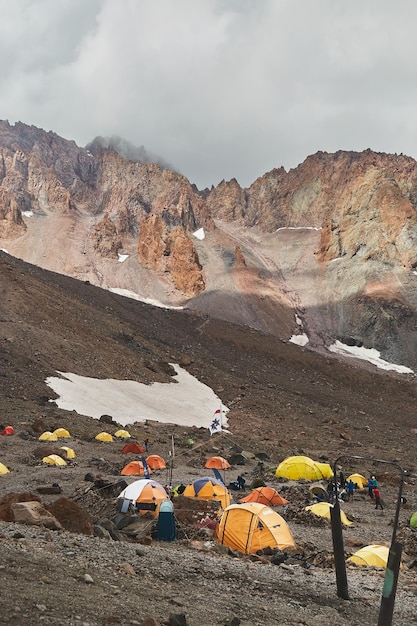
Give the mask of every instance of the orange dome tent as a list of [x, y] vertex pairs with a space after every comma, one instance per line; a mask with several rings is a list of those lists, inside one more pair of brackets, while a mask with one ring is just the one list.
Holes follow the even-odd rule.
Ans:
[[[151, 479], [141, 479], [135, 481], [127, 487], [119, 494], [118, 499], [121, 499], [129, 501], [137, 506], [138, 510], [143, 514], [153, 510], [153, 514], [157, 517], [158, 513], [157, 507], [162, 501], [169, 500], [169, 497], [163, 486], [158, 482]], [[154, 509], [150, 508], [154, 505]]]
[[[125, 466], [122, 470], [120, 475], [145, 476], [145, 470], [142, 461], [132, 461]], [[148, 473], [151, 474], [152, 472], [151, 468], [148, 468]]]
[[193, 483], [188, 484], [183, 492], [183, 496], [192, 498], [196, 498], [210, 500], [219, 500], [223, 508], [225, 508], [231, 504], [231, 497], [224, 484], [215, 478], [205, 477], [196, 479]]
[[166, 468], [166, 464], [164, 460], [161, 456], [154, 454], [156, 455], [151, 455], [146, 458], [146, 462], [149, 468], [153, 469], [153, 470]]
[[240, 502], [256, 502], [270, 506], [276, 505], [276, 506], [288, 504], [288, 501], [279, 494], [274, 488], [265, 486], [263, 487], [259, 487], [255, 489], [248, 495], [240, 500]]
[[273, 548], [277, 547], [281, 550], [295, 545], [291, 532], [287, 523], [280, 515], [269, 507], [260, 503], [250, 502], [249, 503], [229, 505], [223, 512], [219, 522], [216, 526], [214, 537], [220, 543], [244, 554], [251, 554], [268, 547]]
[[224, 458], [220, 456], [213, 456], [208, 459], [205, 464], [205, 468], [225, 469], [229, 469], [231, 467], [228, 461]]

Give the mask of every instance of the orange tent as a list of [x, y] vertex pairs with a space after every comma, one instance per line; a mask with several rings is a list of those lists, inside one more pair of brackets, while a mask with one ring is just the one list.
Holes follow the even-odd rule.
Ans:
[[183, 493], [185, 497], [205, 499], [208, 500], [217, 500], [221, 502], [223, 509], [231, 504], [231, 497], [224, 484], [215, 478], [203, 477], [195, 480], [194, 482], [187, 485]]
[[[144, 467], [142, 461], [133, 461], [129, 463], [121, 470], [121, 475], [126, 475], [141, 476], [145, 475], [145, 472]], [[152, 472], [151, 468], [148, 468], [148, 469], [149, 474], [153, 473]]]
[[166, 464], [164, 460], [161, 456], [157, 455], [151, 455], [146, 458], [146, 462], [149, 468], [154, 469], [162, 469], [166, 468]]
[[[153, 515], [157, 517], [159, 513], [159, 506], [162, 501], [169, 500], [169, 497], [163, 486], [159, 483], [151, 479], [140, 479], [133, 482], [120, 493], [118, 498], [128, 500], [134, 504], [135, 504], [141, 514], [145, 514], [149, 511], [153, 511]], [[155, 509], [148, 507], [145, 505], [154, 505]]]
[[136, 443], [128, 443], [122, 448], [121, 452], [124, 454], [131, 453], [141, 454], [145, 452], [145, 449], [138, 444]]
[[227, 460], [224, 458], [220, 456], [213, 456], [208, 459], [205, 464], [205, 468], [227, 469], [231, 467]]
[[263, 487], [259, 487], [255, 489], [247, 496], [241, 499], [240, 502], [258, 502], [269, 506], [278, 505], [285, 505], [289, 502], [279, 494], [274, 488], [265, 486]]

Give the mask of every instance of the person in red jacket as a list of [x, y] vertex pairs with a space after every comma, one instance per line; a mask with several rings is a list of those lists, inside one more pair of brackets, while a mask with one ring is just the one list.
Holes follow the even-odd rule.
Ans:
[[380, 492], [378, 488], [376, 487], [373, 489], [373, 493], [375, 501], [375, 509], [381, 508], [379, 509], [383, 510], [383, 506], [380, 499]]

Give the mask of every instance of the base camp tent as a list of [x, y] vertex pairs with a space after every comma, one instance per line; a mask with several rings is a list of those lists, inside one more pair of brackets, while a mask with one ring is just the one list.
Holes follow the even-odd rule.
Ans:
[[135, 505], [137, 509], [144, 513], [148, 511], [153, 511], [156, 516], [157, 514], [157, 507], [162, 501], [170, 499], [163, 486], [159, 483], [151, 479], [141, 479], [135, 481], [127, 487], [119, 494], [118, 499], [122, 499], [130, 502]]
[[289, 502], [279, 494], [274, 488], [266, 486], [262, 486], [257, 488], [256, 488], [248, 495], [240, 500], [241, 503], [248, 502], [256, 502], [270, 506], [285, 506]]
[[[327, 502], [318, 502], [314, 504], [306, 507], [305, 506], [305, 510], [310, 512], [320, 517], [324, 517], [325, 518], [330, 519], [330, 510], [334, 505]], [[347, 525], [352, 525], [352, 522], [347, 518], [345, 513], [341, 509], [340, 516], [342, 524]]]
[[277, 477], [282, 477], [291, 480], [298, 480], [302, 479], [315, 481], [323, 479], [329, 479], [334, 475], [330, 465], [326, 463], [322, 463], [315, 461], [308, 457], [304, 456], [292, 456], [283, 460], [278, 466], [275, 473]]
[[187, 485], [183, 493], [185, 497], [195, 498], [209, 500], [215, 500], [219, 501], [223, 509], [231, 504], [231, 497], [225, 485], [219, 479], [208, 477], [203, 477], [195, 480], [194, 482]]
[[145, 452], [145, 449], [137, 443], [129, 442], [122, 448], [121, 453], [126, 454], [130, 453], [137, 454], [141, 454]]
[[410, 519], [410, 526], [414, 528], [417, 528], [417, 511], [413, 513]]
[[285, 520], [277, 513], [269, 507], [260, 503], [251, 502], [247, 503], [230, 505], [224, 510], [215, 530], [215, 538], [222, 544], [245, 554], [251, 554], [268, 547], [284, 549], [295, 545], [291, 532]]
[[138, 460], [137, 461], [133, 461], [124, 466], [121, 471], [121, 475], [144, 476], [148, 473], [149, 475], [153, 471], [149, 468], [145, 468], [142, 461]]
[[354, 484], [356, 484], [358, 489], [362, 489], [366, 487], [368, 482], [366, 478], [362, 475], [357, 473], [353, 474], [351, 474], [346, 480], [348, 483], [350, 479]]
[[368, 566], [381, 567], [386, 568], [388, 559], [389, 547], [374, 544], [363, 547], [346, 560], [349, 562], [361, 566]]

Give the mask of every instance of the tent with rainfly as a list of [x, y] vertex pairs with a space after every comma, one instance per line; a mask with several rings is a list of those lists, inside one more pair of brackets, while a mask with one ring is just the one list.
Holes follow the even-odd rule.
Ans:
[[356, 484], [358, 489], [362, 489], [366, 487], [368, 481], [363, 475], [356, 473], [349, 475], [345, 482], [349, 482], [350, 480], [355, 484]]
[[163, 469], [166, 468], [166, 464], [164, 459], [160, 456], [155, 454], [154, 455], [150, 455], [146, 458], [146, 462], [149, 468], [153, 470]]
[[58, 440], [58, 436], [53, 432], [48, 431], [44, 431], [39, 437], [39, 441], [56, 441]]
[[67, 464], [65, 460], [60, 456], [55, 454], [52, 454], [47, 456], [43, 457], [42, 461], [47, 464], [51, 465], [60, 466], [66, 466]]
[[231, 505], [224, 510], [215, 530], [215, 538], [222, 544], [245, 554], [250, 554], [266, 548], [278, 548], [282, 550], [295, 545], [291, 532], [287, 523], [276, 511], [265, 505], [253, 502]]
[[53, 432], [53, 434], [55, 434], [57, 438], [70, 438], [71, 436], [68, 430], [64, 428], [61, 427], [56, 429]]
[[129, 442], [122, 448], [121, 453], [123, 454], [127, 454], [131, 453], [134, 454], [141, 454], [145, 452], [144, 448], [138, 444], [133, 442]]
[[329, 479], [334, 475], [330, 465], [326, 463], [320, 463], [306, 456], [291, 456], [283, 460], [278, 466], [275, 473], [276, 477], [283, 477], [292, 480], [298, 480], [303, 479], [316, 481], [323, 479]]
[[241, 503], [248, 502], [258, 502], [270, 506], [283, 506], [288, 504], [288, 500], [282, 497], [274, 488], [266, 486], [263, 486], [256, 488], [248, 495], [240, 500]]
[[95, 436], [95, 438], [96, 440], [106, 442], [113, 442], [113, 436], [109, 433], [104, 431], [99, 433]]
[[[323, 517], [330, 520], [331, 515], [330, 511], [333, 506], [334, 505], [327, 502], [319, 502], [312, 505], [305, 507], [305, 510], [310, 512], [320, 517]], [[354, 524], [347, 517], [345, 513], [341, 509], [340, 516], [342, 524], [348, 526]]]
[[128, 486], [119, 494], [118, 499], [121, 499], [129, 501], [137, 506], [141, 513], [145, 513], [152, 508], [146, 508], [146, 504], [152, 506], [154, 511], [154, 515], [157, 516], [157, 508], [160, 503], [166, 500], [169, 500], [169, 496], [162, 485], [152, 479], [140, 479], [135, 481]]
[[10, 471], [4, 464], [0, 462], [0, 475], [4, 475], [11, 472]]
[[389, 548], [383, 545], [371, 544], [360, 549], [347, 559], [348, 562], [361, 566], [372, 566], [385, 568], [387, 565], [389, 552]]
[[121, 474], [122, 475], [142, 476], [146, 475], [146, 473], [150, 474], [153, 472], [149, 466], [146, 470], [142, 461], [138, 460], [137, 461], [133, 461], [129, 463], [122, 469]]
[[410, 519], [410, 526], [414, 528], [417, 528], [417, 511], [413, 513]]
[[223, 509], [230, 505], [232, 500], [228, 491], [224, 484], [219, 479], [208, 477], [202, 477], [195, 480], [194, 482], [187, 485], [182, 495], [186, 497], [210, 500], [216, 500], [220, 502]]

